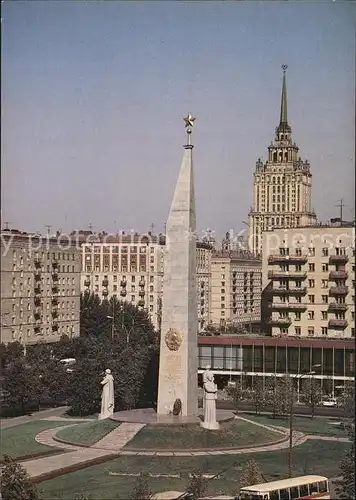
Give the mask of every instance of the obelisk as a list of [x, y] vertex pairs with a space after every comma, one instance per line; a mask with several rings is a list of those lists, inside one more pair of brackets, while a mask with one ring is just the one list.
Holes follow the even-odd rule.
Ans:
[[173, 412], [174, 402], [181, 400], [181, 416], [198, 416], [198, 383], [197, 379], [198, 363], [197, 330], [198, 330], [196, 284], [196, 222], [193, 166], [191, 136], [195, 119], [189, 114], [184, 120], [187, 133], [187, 143], [184, 147], [184, 153], [171, 207], [166, 226], [166, 243], [165, 247], [160, 354], [158, 394], [157, 413], [161, 415], [166, 415]]

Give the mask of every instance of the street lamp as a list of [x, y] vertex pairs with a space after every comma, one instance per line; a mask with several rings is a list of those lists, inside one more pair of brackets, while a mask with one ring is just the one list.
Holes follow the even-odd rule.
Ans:
[[[289, 443], [288, 464], [289, 478], [293, 477], [292, 476], [292, 462], [293, 440], [293, 429], [294, 407], [294, 387], [293, 380], [291, 384], [290, 394], [290, 398], [289, 433]], [[298, 376], [298, 397], [299, 395], [299, 381], [305, 376], [311, 376], [315, 375], [315, 370], [307, 372]], [[311, 368], [317, 368], [321, 367], [320, 363], [311, 366]]]

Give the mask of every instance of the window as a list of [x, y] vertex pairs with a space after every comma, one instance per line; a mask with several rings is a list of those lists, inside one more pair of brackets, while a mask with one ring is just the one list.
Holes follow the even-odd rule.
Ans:
[[308, 270], [314, 272], [315, 270], [315, 264], [313, 263], [309, 263]]
[[309, 288], [314, 288], [315, 286], [315, 281], [314, 279], [310, 279], [309, 281], [308, 279], [308, 284]]
[[322, 481], [320, 482], [319, 483], [319, 493], [327, 492], [328, 490], [328, 485], [326, 481]]
[[328, 302], [328, 295], [322, 295], [322, 302], [323, 304], [327, 304]]
[[311, 256], [315, 256], [315, 248], [313, 247], [309, 247], [308, 251], [308, 255]]
[[301, 327], [295, 327], [295, 335], [299, 336], [300, 334], [301, 336]]
[[300, 496], [302, 497], [307, 496], [309, 496], [309, 489], [308, 485], [300, 485], [299, 488], [300, 492]]
[[131, 282], [134, 283], [135, 281], [135, 276], [131, 276]]
[[327, 318], [327, 313], [328, 315], [327, 311], [322, 311], [321, 314], [321, 318], [322, 320], [326, 320]]
[[310, 310], [312, 311], [308, 311], [308, 318], [309, 320], [313, 320], [314, 318], [314, 311]]
[[315, 300], [315, 296], [313, 295], [308, 295], [309, 303], [314, 304]]
[[324, 256], [328, 256], [328, 247], [327, 249], [326, 247], [322, 249], [322, 255]]
[[323, 263], [322, 266], [322, 270], [323, 272], [327, 272], [329, 267], [328, 264], [329, 263]]
[[280, 499], [283, 500], [289, 500], [289, 489], [281, 489], [280, 492]]
[[322, 282], [322, 288], [328, 288], [328, 280], [323, 279]]
[[313, 483], [309, 485], [310, 493], [311, 496], [314, 493], [318, 493], [318, 483]]
[[308, 336], [314, 336], [314, 327], [308, 327]]
[[290, 498], [293, 499], [297, 499], [299, 498], [299, 494], [298, 487], [291, 487], [290, 490]]
[[300, 321], [301, 319], [301, 314], [300, 312], [296, 312], [295, 315], [295, 321]]
[[327, 335], [327, 327], [323, 327], [321, 328], [322, 334], [323, 335]]

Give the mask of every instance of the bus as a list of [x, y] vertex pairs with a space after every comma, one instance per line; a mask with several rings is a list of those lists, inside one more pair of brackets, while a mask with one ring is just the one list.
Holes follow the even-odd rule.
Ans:
[[305, 500], [320, 499], [330, 499], [329, 481], [326, 477], [314, 475], [306, 475], [287, 479], [258, 484], [252, 486], [242, 487], [240, 490], [239, 500], [294, 500], [301, 499]]

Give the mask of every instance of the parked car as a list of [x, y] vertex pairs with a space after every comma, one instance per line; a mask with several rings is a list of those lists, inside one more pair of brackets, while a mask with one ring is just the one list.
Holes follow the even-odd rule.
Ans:
[[323, 398], [322, 402], [321, 400], [321, 405], [325, 407], [335, 407], [337, 406], [337, 402], [336, 398], [328, 397], [327, 398]]

